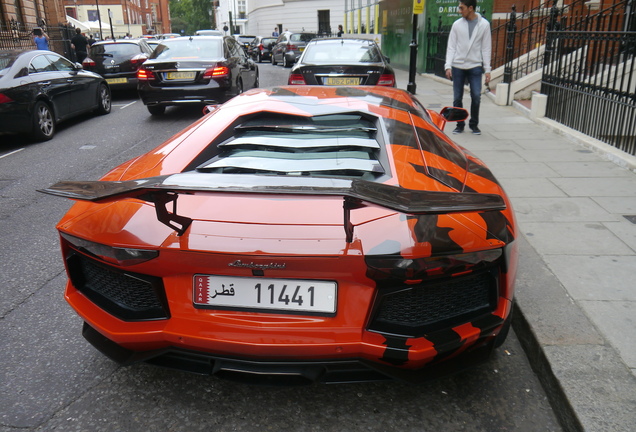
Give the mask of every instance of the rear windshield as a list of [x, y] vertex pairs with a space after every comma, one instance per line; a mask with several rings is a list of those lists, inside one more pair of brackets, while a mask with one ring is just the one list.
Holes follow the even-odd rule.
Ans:
[[98, 56], [118, 58], [129, 58], [141, 53], [141, 48], [137, 44], [129, 43], [114, 43], [110, 44], [92, 45], [90, 53], [90, 57], [98, 57]]
[[0, 76], [4, 75], [7, 71], [12, 65], [17, 57], [17, 55], [10, 53], [0, 53]]
[[308, 42], [316, 37], [316, 34], [308, 33], [298, 33], [296, 34], [292, 34], [291, 37], [291, 41], [294, 42]]
[[157, 47], [150, 58], [161, 60], [181, 60], [201, 58], [220, 58], [223, 54], [221, 38], [215, 39], [193, 39], [175, 39], [162, 41]]
[[351, 62], [359, 63], [374, 62], [382, 62], [382, 56], [376, 44], [354, 42], [354, 43], [342, 41], [327, 41], [311, 44], [306, 49], [303, 62], [308, 63], [335, 64], [339, 64]]

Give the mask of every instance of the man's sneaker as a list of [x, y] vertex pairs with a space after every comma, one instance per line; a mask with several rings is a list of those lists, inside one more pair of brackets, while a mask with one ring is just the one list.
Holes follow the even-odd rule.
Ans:
[[476, 126], [471, 126], [470, 128], [473, 134], [476, 135], [481, 135], [481, 133], [480, 129]]
[[464, 128], [460, 126], [457, 126], [453, 131], [452, 133], [455, 134], [459, 134], [464, 132]]

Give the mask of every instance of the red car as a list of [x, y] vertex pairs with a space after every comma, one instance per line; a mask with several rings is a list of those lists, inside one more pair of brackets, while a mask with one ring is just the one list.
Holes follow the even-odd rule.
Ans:
[[446, 108], [439, 114], [428, 110], [406, 91], [381, 87], [289, 86], [248, 91], [220, 106], [154, 150], [114, 169], [99, 181], [57, 183], [43, 192], [78, 200], [58, 224], [68, 277], [65, 298], [85, 321], [83, 334], [94, 346], [124, 366], [141, 361], [199, 373], [258, 382], [351, 382], [399, 378], [417, 382], [481, 362], [504, 341], [510, 325], [517, 258], [517, 231], [513, 211], [505, 193], [484, 163], [443, 135], [444, 124], [467, 117], [464, 109]]

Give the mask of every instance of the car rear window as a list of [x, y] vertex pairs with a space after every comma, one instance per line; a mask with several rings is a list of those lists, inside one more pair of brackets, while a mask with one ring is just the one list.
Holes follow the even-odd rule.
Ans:
[[316, 37], [316, 34], [306, 33], [297, 33], [291, 35], [290, 40], [293, 42], [308, 42]]
[[358, 113], [333, 114], [310, 117], [301, 117], [267, 113], [249, 120], [235, 127], [235, 135], [218, 146], [221, 153], [197, 167], [198, 171], [215, 173], [260, 174], [299, 176], [341, 176], [363, 178], [371, 181], [384, 174], [385, 170], [380, 162], [380, 145], [376, 139], [377, 131], [374, 121]]
[[140, 47], [136, 44], [132, 43], [113, 43], [111, 44], [106, 44], [94, 45], [91, 47], [90, 56], [95, 57], [101, 56], [106, 57], [112, 57], [116, 60], [122, 58], [130, 58], [140, 53], [141, 51]]
[[382, 62], [382, 56], [376, 45], [365, 43], [355, 43], [347, 42], [343, 41], [338, 41], [320, 42], [308, 45], [305, 52], [303, 62], [308, 63], [335, 64], [340, 64], [344, 62], [359, 62], [363, 63], [370, 62]]
[[175, 39], [162, 41], [157, 47], [150, 58], [161, 60], [184, 60], [190, 58], [218, 58], [222, 57], [222, 38], [214, 39], [193, 39]]

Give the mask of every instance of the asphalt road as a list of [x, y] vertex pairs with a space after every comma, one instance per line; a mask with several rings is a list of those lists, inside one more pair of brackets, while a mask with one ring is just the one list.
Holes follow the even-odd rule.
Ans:
[[[35, 192], [60, 180], [94, 180], [124, 161], [150, 150], [201, 116], [201, 108], [171, 108], [160, 118], [151, 117], [134, 93], [116, 94], [112, 113], [102, 117], [87, 116], [61, 125], [53, 141], [35, 144], [18, 137], [0, 137], [0, 330], [0, 431], [216, 431], [364, 431], [561, 431], [543, 390], [513, 332], [491, 361], [468, 372], [418, 386], [395, 382], [339, 385], [316, 385], [290, 388], [250, 386], [143, 365], [121, 368], [100, 354], [81, 337], [81, 320], [62, 299], [65, 276], [54, 225], [72, 203]], [[286, 83], [288, 70], [269, 64], [260, 64], [262, 87]]]

